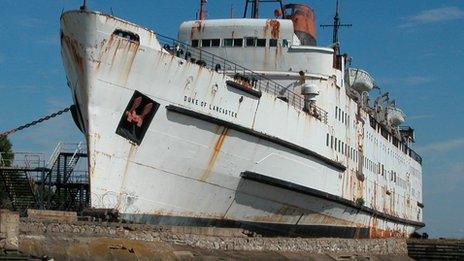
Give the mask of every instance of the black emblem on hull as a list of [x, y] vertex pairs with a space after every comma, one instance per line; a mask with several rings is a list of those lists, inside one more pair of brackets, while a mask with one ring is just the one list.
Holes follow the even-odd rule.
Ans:
[[160, 104], [154, 101], [145, 95], [137, 91], [135, 91], [132, 97], [122, 115], [118, 126], [116, 132], [119, 135], [140, 145], [149, 126], [160, 105]]

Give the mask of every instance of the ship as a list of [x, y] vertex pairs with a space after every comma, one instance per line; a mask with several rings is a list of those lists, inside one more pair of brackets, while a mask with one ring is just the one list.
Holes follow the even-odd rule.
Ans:
[[[244, 16], [239, 18], [206, 19], [206, 0], [200, 0], [200, 8], [195, 20], [182, 22], [177, 37], [172, 38], [109, 14], [89, 10], [85, 3], [80, 9], [64, 12], [61, 17], [61, 52], [68, 85], [73, 98], [72, 114], [77, 127], [85, 134], [88, 151], [88, 166], [90, 181], [90, 208], [115, 210], [121, 219], [131, 222], [178, 226], [235, 227], [270, 235], [284, 235], [365, 238], [407, 237], [423, 226], [422, 177], [422, 158], [411, 148], [415, 141], [414, 128], [404, 125], [406, 116], [387, 92], [382, 92], [372, 76], [365, 70], [350, 66], [350, 56], [341, 53], [338, 38], [340, 23], [338, 1], [333, 26], [334, 38], [330, 46], [317, 46], [315, 11], [307, 4], [295, 4], [272, 1], [246, 0]], [[263, 3], [276, 2], [276, 11], [268, 18], [260, 18], [259, 9]]]

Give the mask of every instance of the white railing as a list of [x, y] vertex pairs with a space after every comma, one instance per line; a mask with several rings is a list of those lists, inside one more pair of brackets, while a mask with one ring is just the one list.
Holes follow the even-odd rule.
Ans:
[[67, 167], [68, 173], [70, 173], [72, 172], [74, 168], [77, 163], [77, 161], [75, 161], [77, 155], [81, 153], [82, 153], [82, 143], [83, 143], [82, 141], [78, 143], [74, 152], [69, 162]]
[[47, 163], [47, 168], [50, 169], [52, 168], [60, 154], [62, 150], [64, 142], [60, 141], [55, 148], [49, 159]]

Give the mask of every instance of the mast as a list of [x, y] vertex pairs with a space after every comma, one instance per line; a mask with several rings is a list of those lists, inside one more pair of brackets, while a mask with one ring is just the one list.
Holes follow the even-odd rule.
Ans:
[[252, 18], [259, 18], [259, 0], [253, 0], [252, 9]]
[[262, 2], [275, 2], [280, 3], [281, 10], [283, 7], [282, 0], [245, 0], [245, 8], [243, 18], [247, 18], [248, 8], [249, 3], [251, 3], [251, 18], [257, 19], [258, 17], [259, 19], [259, 3]]
[[333, 27], [333, 38], [332, 42], [336, 49], [336, 53], [338, 54], [340, 50], [339, 47], [339, 28], [342, 27], [350, 27], [353, 25], [351, 24], [341, 24], [339, 14], [339, 1], [337, 0], [336, 3], [336, 10], [335, 15], [333, 19], [333, 24], [331, 25], [319, 25], [323, 28], [328, 27]]
[[205, 20], [206, 18], [206, 6], [207, 0], [200, 0], [200, 5], [199, 16], [199, 20]]
[[84, 0], [82, 6], [80, 8], [81, 11], [87, 11], [87, 0]]
[[338, 0], [336, 2], [336, 11], [335, 15], [333, 19], [334, 19], [333, 24], [333, 43], [338, 43], [338, 31], [340, 26], [339, 9], [339, 4]]

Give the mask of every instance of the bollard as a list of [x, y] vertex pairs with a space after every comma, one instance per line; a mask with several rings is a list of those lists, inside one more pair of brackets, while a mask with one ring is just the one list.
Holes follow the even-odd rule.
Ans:
[[7, 249], [12, 249], [17, 250], [19, 246], [19, 242], [18, 238], [19, 234], [19, 212], [12, 212], [8, 210], [0, 210], [0, 248]]

